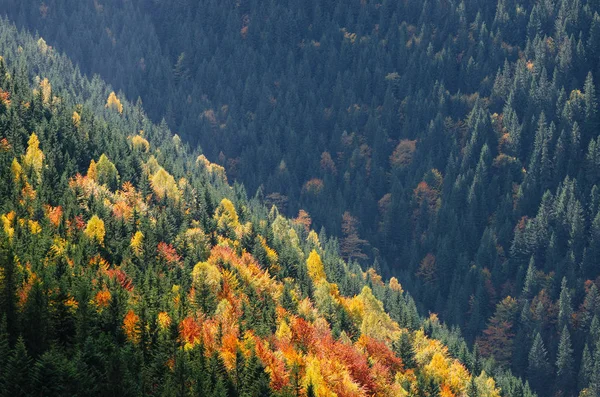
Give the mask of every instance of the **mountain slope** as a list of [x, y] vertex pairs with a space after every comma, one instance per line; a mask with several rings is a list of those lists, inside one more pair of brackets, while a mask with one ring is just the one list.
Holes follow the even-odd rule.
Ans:
[[[470, 354], [464, 341], [441, 325], [435, 316], [421, 320], [414, 304], [395, 278], [385, 285], [374, 271], [363, 272], [357, 265], [348, 265], [338, 256], [335, 242], [246, 198], [243, 188], [229, 186], [222, 168], [193, 153], [163, 126], [152, 125], [141, 109], [116, 96], [101, 80], [81, 77], [66, 58], [1, 19], [0, 122], [3, 132], [0, 141], [1, 214], [0, 249], [0, 369], [1, 395], [213, 395], [217, 396], [314, 395], [322, 396], [401, 395], [531, 395], [527, 387], [508, 375], [497, 373], [501, 391], [483, 371], [477, 354]], [[431, 335], [446, 340], [447, 347]]]

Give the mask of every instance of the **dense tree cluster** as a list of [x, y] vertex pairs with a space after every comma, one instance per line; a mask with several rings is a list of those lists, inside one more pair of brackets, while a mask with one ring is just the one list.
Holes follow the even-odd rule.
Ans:
[[[17, 30], [5, 20], [0, 21], [0, 89], [2, 93], [0, 125], [0, 396], [124, 395], [205, 396], [387, 396], [408, 395], [481, 396], [534, 396], [529, 387], [472, 351], [458, 333], [443, 326], [434, 314], [426, 319], [420, 317], [414, 301], [395, 278], [384, 284], [380, 275], [339, 257], [337, 241], [311, 231], [306, 214], [298, 216], [302, 221], [286, 219], [274, 207], [269, 211], [258, 199], [249, 199], [240, 185], [229, 186], [221, 168], [181, 143], [164, 125], [153, 125], [139, 106], [133, 106], [100, 81], [82, 78], [67, 59]], [[346, 232], [356, 234], [354, 217], [346, 216]]]
[[[600, 148], [597, 85], [600, 78], [600, 4], [595, 0], [399, 1], [197, 1], [104, 0], [68, 4], [58, 1], [0, 1], [16, 25], [41, 32], [33, 58], [50, 57], [61, 63], [53, 46], [73, 57], [85, 73], [99, 73], [131, 98], [141, 97], [152, 118], [164, 121], [194, 148], [199, 143], [214, 179], [226, 168], [230, 179], [239, 181], [261, 201], [276, 205], [282, 213], [341, 237], [336, 247], [344, 258], [399, 277], [424, 311], [434, 311], [447, 323], [458, 325], [483, 356], [525, 378], [542, 396], [558, 389], [565, 395], [598, 393], [598, 341], [600, 270]], [[170, 200], [186, 194], [175, 172], [161, 162], [151, 162], [137, 172], [117, 164], [123, 151], [115, 149], [105, 156], [119, 172], [103, 174], [119, 184], [128, 180], [143, 183], [145, 191]], [[105, 109], [107, 118], [118, 124], [139, 110], [119, 101], [124, 95], [112, 93], [91, 80], [93, 109]], [[52, 84], [78, 92], [73, 84], [63, 87], [47, 69], [34, 84], [40, 100], [47, 108], [60, 105]], [[27, 192], [44, 171], [34, 144], [30, 155], [12, 167], [15, 173], [27, 175]], [[138, 152], [148, 152], [149, 129], [137, 126], [129, 130]], [[253, 241], [262, 263], [269, 264], [268, 243]], [[84, 109], [75, 108], [67, 116], [74, 126], [85, 123]], [[244, 235], [241, 226], [222, 226], [228, 237]], [[0, 106], [9, 107], [15, 100], [2, 90]], [[171, 153], [183, 145], [175, 138]], [[102, 152], [94, 152], [93, 159], [99, 163]], [[289, 258], [280, 253], [279, 262]]]

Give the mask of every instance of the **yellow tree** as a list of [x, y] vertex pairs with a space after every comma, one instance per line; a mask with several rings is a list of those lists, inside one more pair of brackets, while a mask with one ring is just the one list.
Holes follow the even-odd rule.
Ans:
[[120, 101], [117, 97], [114, 91], [110, 93], [106, 103], [105, 107], [109, 109], [118, 111], [121, 114], [123, 111], [123, 106]]
[[84, 232], [87, 237], [97, 242], [101, 245], [104, 245], [105, 229], [103, 220], [96, 215], [94, 215], [88, 222]]
[[28, 142], [28, 147], [24, 159], [24, 164], [32, 169], [38, 181], [41, 181], [41, 173], [43, 165], [44, 158], [44, 154], [39, 147], [40, 142], [36, 134], [32, 133]]
[[81, 117], [79, 113], [76, 111], [74, 111], [72, 116], [72, 120], [73, 124], [76, 128], [79, 128], [80, 126], [81, 121]]
[[308, 273], [312, 280], [315, 285], [322, 281], [326, 281], [326, 273], [325, 275], [323, 264], [319, 255], [316, 250], [312, 250], [307, 260], [307, 265]]
[[217, 229], [221, 235], [228, 237], [234, 237], [236, 229], [240, 226], [238, 215], [234, 205], [229, 199], [224, 198], [220, 203], [216, 211], [214, 216], [217, 221]]
[[150, 181], [153, 190], [159, 199], [162, 199], [166, 197], [176, 201], [180, 199], [180, 192], [176, 182], [173, 176], [168, 173], [164, 168], [160, 167], [156, 173], [152, 176]]

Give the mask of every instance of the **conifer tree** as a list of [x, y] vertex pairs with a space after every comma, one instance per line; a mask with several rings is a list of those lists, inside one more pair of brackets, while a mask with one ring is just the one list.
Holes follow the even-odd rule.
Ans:
[[548, 388], [547, 380], [551, 372], [551, 368], [548, 359], [547, 352], [540, 334], [538, 332], [534, 339], [528, 358], [528, 370], [527, 368], [528, 377], [531, 383], [532, 389], [543, 395]]

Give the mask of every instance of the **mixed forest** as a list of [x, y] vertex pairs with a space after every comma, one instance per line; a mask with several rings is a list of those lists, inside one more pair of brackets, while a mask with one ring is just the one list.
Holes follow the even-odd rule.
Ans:
[[[239, 385], [252, 384], [279, 393], [326, 395], [483, 395], [598, 396], [600, 390], [600, 119], [597, 91], [600, 80], [600, 2], [595, 0], [401, 1], [116, 0], [67, 2], [52, 0], [0, 0], [0, 8], [7, 16], [0, 26], [2, 144], [0, 201], [4, 231], [2, 277], [8, 358], [21, 354], [30, 374], [24, 384], [34, 387], [49, 359], [61, 376], [85, 364], [92, 384], [129, 385], [132, 394], [199, 393], [206, 381], [226, 395], [262, 395]], [[364, 368], [350, 368], [360, 355]], [[310, 341], [296, 341], [297, 335], [313, 335]], [[426, 345], [441, 350], [422, 355]], [[434, 375], [430, 370], [439, 365], [447, 369]]]

